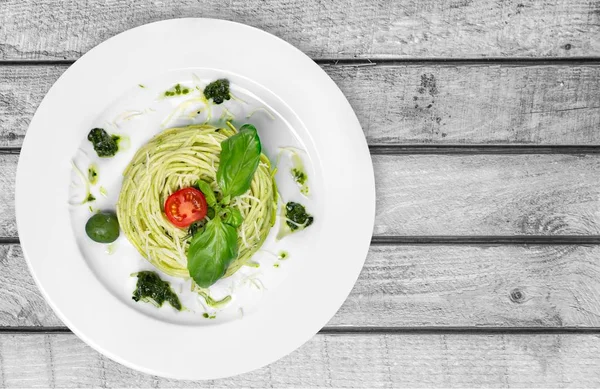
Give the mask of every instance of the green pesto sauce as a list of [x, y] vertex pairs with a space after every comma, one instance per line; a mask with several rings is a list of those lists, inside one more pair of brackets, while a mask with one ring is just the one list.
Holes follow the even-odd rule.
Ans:
[[304, 206], [298, 203], [292, 202], [288, 202], [285, 207], [286, 217], [287, 221], [286, 222], [287, 226], [293, 231], [306, 228], [310, 226], [314, 222], [314, 217], [307, 212]]
[[94, 149], [99, 157], [111, 157], [115, 155], [118, 150], [118, 144], [120, 137], [116, 135], [111, 135], [107, 133], [104, 129], [100, 128], [93, 128], [89, 133], [87, 138], [92, 144]]
[[179, 83], [175, 85], [175, 86], [168, 90], [164, 92], [163, 96], [166, 97], [171, 97], [175, 96], [186, 95], [190, 93], [190, 89], [186, 87], [182, 87]]
[[229, 80], [225, 79], [219, 79], [208, 84], [204, 89], [203, 93], [204, 97], [208, 100], [212, 99], [213, 103], [217, 105], [221, 104], [226, 100], [230, 100], [231, 96], [229, 87], [230, 87]]
[[131, 143], [130, 138], [129, 136], [125, 135], [113, 135], [113, 139], [114, 138], [118, 148], [118, 151], [125, 151], [129, 149]]
[[300, 185], [304, 185], [307, 179], [307, 177], [306, 173], [298, 169], [294, 168], [291, 171], [295, 181]]
[[289, 202], [281, 207], [280, 215], [284, 222], [281, 223], [276, 239], [278, 241], [295, 232], [300, 231], [312, 225], [314, 221], [314, 217], [306, 211], [306, 208], [301, 204], [294, 202]]
[[280, 264], [279, 263], [275, 263], [274, 262], [273, 267], [278, 268], [280, 267]]
[[97, 183], [98, 179], [98, 175], [97, 168], [96, 164], [91, 164], [88, 169], [88, 179], [91, 185], [95, 185]]
[[289, 253], [286, 251], [283, 250], [279, 252], [278, 257], [279, 260], [285, 260], [289, 257]]
[[307, 196], [309, 195], [308, 176], [305, 169], [303, 162], [299, 155], [294, 151], [292, 151], [292, 156], [291, 158], [293, 166], [291, 170], [291, 173], [295, 181], [300, 188], [301, 193]]
[[138, 84], [139, 87], [142, 88], [146, 88], [146, 86], [142, 84]]
[[92, 202], [96, 200], [96, 199], [90, 192], [87, 197], [85, 201], [83, 202]]
[[137, 302], [139, 301], [148, 302], [160, 308], [167, 301], [171, 306], [181, 312], [182, 306], [178, 297], [171, 288], [169, 283], [161, 279], [158, 274], [152, 271], [142, 271], [137, 273], [137, 284], [132, 296], [132, 299]]
[[212, 314], [212, 315], [205, 312], [204, 314], [203, 312], [203, 317], [209, 319], [215, 319], [216, 317], [216, 315]]

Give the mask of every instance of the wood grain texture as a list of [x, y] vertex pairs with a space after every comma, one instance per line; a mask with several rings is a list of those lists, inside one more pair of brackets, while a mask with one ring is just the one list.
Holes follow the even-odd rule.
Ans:
[[63, 66], [0, 66], [0, 146], [17, 146], [21, 145], [30, 122], [37, 108], [50, 88], [67, 67]]
[[17, 237], [17, 232], [15, 216], [15, 203], [14, 199], [15, 193], [15, 184], [18, 155], [14, 155], [10, 154], [6, 155], [0, 154], [0, 237]]
[[[327, 327], [361, 328], [368, 327], [496, 327], [500, 328], [523, 327], [600, 327], [600, 246], [414, 246], [371, 246], [365, 266], [351, 294]], [[20, 247], [16, 245], [2, 245], [0, 249], [0, 261], [4, 270], [0, 273], [0, 327], [63, 327], [62, 322], [57, 318], [41, 296], [28, 271]], [[57, 259], [49, 256], [48, 261]]]
[[369, 143], [386, 145], [397, 144], [532, 144], [537, 145], [560, 144], [600, 144], [600, 66], [492, 66], [488, 65], [450, 66], [413, 66], [352, 67], [326, 66], [326, 70], [341, 88], [357, 114]]
[[539, 57], [600, 56], [600, 5], [594, 0], [534, 0], [486, 1], [454, 0], [443, 2], [432, 0], [412, 0], [390, 1], [383, 0], [289, 1], [230, 0], [225, 4], [207, 0], [181, 0], [176, 3], [157, 1], [94, 0], [83, 3], [76, 0], [4, 0], [0, 14], [0, 59], [20, 60], [29, 59], [76, 59], [95, 45], [123, 31], [149, 22], [180, 17], [208, 17], [232, 20], [260, 28], [284, 39], [314, 58], [408, 58]]
[[600, 175], [600, 155], [480, 155], [472, 156], [417, 155], [413, 156], [373, 156], [376, 179], [377, 201], [374, 235], [598, 235], [600, 231], [600, 187], [597, 182]]
[[[600, 187], [597, 183], [600, 176], [600, 154], [587, 155], [431, 155], [373, 156], [377, 195], [376, 214], [374, 232], [376, 236], [415, 235], [596, 235], [600, 234]], [[18, 155], [0, 155], [0, 237], [17, 237], [14, 212], [14, 184]]]
[[93, 350], [73, 335], [63, 334], [29, 335], [14, 335], [2, 334], [0, 338], [1, 387], [100, 387], [104, 388], [123, 387], [247, 387], [251, 388], [278, 387], [382, 387], [387, 388], [410, 387], [436, 387], [451, 388], [477, 387], [532, 388], [597, 387], [600, 382], [600, 337], [596, 335], [360, 335], [317, 335], [298, 350], [271, 365], [253, 372], [227, 379], [199, 382], [169, 380], [136, 372], [109, 360]]
[[[466, 66], [424, 65], [426, 66], [323, 66], [344, 92], [356, 112], [370, 145], [416, 144], [464, 144], [555, 145], [568, 144], [591, 145], [600, 143], [600, 66], [585, 65], [571, 66], [507, 66], [470, 65]], [[20, 146], [34, 112], [50, 87], [66, 69], [67, 65], [52, 66], [0, 66], [0, 146]]]

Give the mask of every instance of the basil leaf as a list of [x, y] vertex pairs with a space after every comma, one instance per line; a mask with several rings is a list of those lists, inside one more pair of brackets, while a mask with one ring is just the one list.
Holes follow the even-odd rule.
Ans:
[[238, 256], [237, 235], [236, 227], [223, 223], [218, 216], [208, 222], [205, 227], [203, 232], [197, 234], [192, 238], [187, 257], [188, 261], [187, 265], [190, 276], [193, 278], [197, 285], [203, 288], [208, 288], [224, 275], [229, 265]]
[[225, 216], [223, 220], [223, 222], [232, 226], [236, 228], [240, 226], [244, 220], [242, 215], [238, 208], [228, 207], [225, 211]]
[[231, 200], [231, 196], [229, 194], [221, 199], [220, 204], [223, 206], [228, 206]]
[[250, 187], [255, 172], [259, 164], [262, 147], [256, 128], [250, 124], [246, 124], [241, 127], [240, 132], [221, 142], [220, 164], [217, 173], [217, 182], [222, 191], [224, 198], [228, 196], [234, 197], [245, 193]]
[[214, 207], [217, 201], [214, 193], [210, 184], [204, 181], [200, 180], [198, 180], [197, 184], [200, 190], [204, 195], [208, 205], [211, 207]]

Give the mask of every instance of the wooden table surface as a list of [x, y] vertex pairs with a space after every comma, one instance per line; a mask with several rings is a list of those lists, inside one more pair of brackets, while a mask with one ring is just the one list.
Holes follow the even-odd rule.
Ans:
[[[600, 0], [377, 0], [231, 1], [183, 0], [168, 2], [152, 0], [0, 0], [0, 323], [0, 386], [5, 387], [237, 387], [600, 387]], [[28, 271], [19, 244], [14, 215], [14, 182], [20, 147], [33, 114], [48, 89], [69, 66], [90, 48], [124, 30], [153, 21], [177, 17], [211, 17], [228, 19], [259, 27], [288, 41], [312, 57], [335, 80], [354, 107], [371, 148], [376, 178], [377, 208], [373, 242], [362, 274], [346, 303], [322, 331], [299, 350], [268, 367], [231, 379], [203, 382], [174, 381], [139, 373], [110, 361], [83, 343], [62, 324], [41, 296]], [[59, 253], [48, 253], [48, 260], [56, 260]], [[40, 227], [44, 228], [42, 196]]]

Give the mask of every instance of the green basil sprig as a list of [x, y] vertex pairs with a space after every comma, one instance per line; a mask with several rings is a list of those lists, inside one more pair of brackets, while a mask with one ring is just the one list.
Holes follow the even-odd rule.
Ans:
[[225, 223], [237, 228], [237, 227], [242, 226], [241, 225], [243, 221], [243, 217], [240, 211], [236, 208], [229, 207], [225, 209], [224, 210], [224, 216], [223, 220], [224, 222]]
[[209, 183], [205, 182], [206, 181], [199, 180], [197, 184], [200, 190], [204, 195], [208, 205], [213, 208], [217, 203], [216, 197]]
[[255, 172], [259, 164], [261, 152], [261, 143], [255, 127], [248, 124], [244, 124], [238, 133], [225, 140], [221, 144], [220, 164], [217, 173], [217, 182], [222, 191], [223, 197], [234, 197], [244, 194], [250, 187]]
[[231, 262], [238, 257], [237, 228], [243, 223], [243, 217], [239, 209], [228, 206], [233, 197], [238, 196], [248, 191], [259, 163], [262, 147], [256, 128], [251, 125], [247, 124], [242, 126], [238, 133], [221, 142], [220, 164], [217, 173], [217, 183], [221, 190], [222, 197], [219, 203], [209, 183], [199, 180], [198, 185], [199, 189], [203, 192], [209, 206], [215, 209], [215, 216], [202, 228], [193, 234], [187, 256], [188, 261], [187, 265], [189, 273], [199, 287], [208, 288], [223, 276]]
[[210, 286], [223, 276], [232, 260], [236, 258], [238, 254], [237, 239], [237, 232], [236, 228], [223, 222], [220, 217], [215, 217], [206, 224], [203, 232], [195, 235], [192, 239], [188, 254], [188, 268], [190, 275], [199, 286], [205, 288]]

